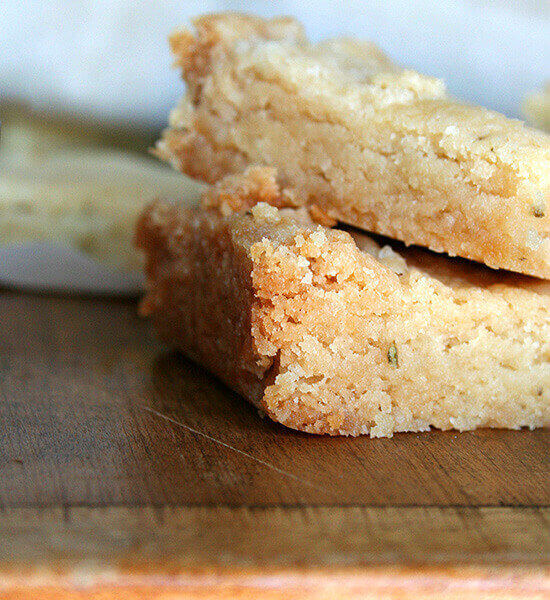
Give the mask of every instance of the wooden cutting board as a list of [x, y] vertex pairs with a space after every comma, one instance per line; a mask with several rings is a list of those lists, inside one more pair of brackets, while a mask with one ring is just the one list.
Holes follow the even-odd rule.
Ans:
[[441, 432], [396, 435], [393, 439], [315, 437], [286, 429], [260, 417], [257, 411], [194, 364], [156, 342], [149, 325], [137, 317], [135, 301], [34, 295], [0, 291], [0, 598], [138, 599], [213, 598], [547, 598], [550, 593], [550, 508], [549, 431], [483, 431], [469, 433]]

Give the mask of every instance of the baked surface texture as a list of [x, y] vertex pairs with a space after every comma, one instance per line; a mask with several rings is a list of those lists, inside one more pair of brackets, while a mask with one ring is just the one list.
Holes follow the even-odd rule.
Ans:
[[335, 220], [413, 244], [483, 262], [488, 265], [550, 279], [550, 137], [487, 109], [461, 104], [449, 96], [442, 81], [397, 67], [373, 44], [342, 38], [311, 45], [298, 22], [288, 18], [267, 20], [235, 13], [206, 16], [195, 20], [196, 32], [180, 31], [171, 36], [172, 49], [187, 85], [187, 95], [171, 115], [170, 125], [157, 145], [157, 154], [191, 176], [213, 184], [226, 174], [242, 172], [249, 164], [276, 166], [282, 186], [294, 189], [300, 201], [315, 205]]
[[433, 428], [466, 430], [481, 427], [532, 428], [550, 424], [550, 283], [538, 279], [502, 272], [417, 249], [397, 253], [388, 246], [382, 247], [363, 234], [326, 228], [313, 222], [305, 209], [276, 208], [286, 203], [285, 193], [278, 189], [272, 169], [252, 168], [242, 177], [228, 177], [205, 193], [202, 207], [191, 210], [160, 203], [149, 206], [138, 222], [137, 245], [145, 251], [148, 292], [141, 311], [152, 318], [163, 339], [203, 365], [277, 421], [295, 429], [315, 433], [387, 436], [399, 431], [421, 431]]

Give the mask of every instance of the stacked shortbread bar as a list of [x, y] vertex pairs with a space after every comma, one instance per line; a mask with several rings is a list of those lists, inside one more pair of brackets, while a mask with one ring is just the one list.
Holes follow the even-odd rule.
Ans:
[[[180, 169], [212, 184], [197, 208], [186, 210], [160, 202], [146, 209], [138, 224], [137, 243], [146, 253], [148, 292], [141, 309], [152, 317], [163, 339], [206, 367], [281, 424], [313, 433], [389, 436], [398, 431], [422, 431], [430, 428], [535, 427], [550, 424], [550, 282], [550, 219], [548, 213], [550, 138], [483, 109], [461, 105], [447, 96], [441, 82], [396, 67], [374, 46], [345, 39], [310, 45], [296, 21], [285, 19], [268, 20], [233, 14], [199, 18], [196, 33], [180, 32], [171, 41], [188, 86], [188, 95], [175, 113], [156, 151]], [[334, 227], [338, 222], [451, 254], [457, 254], [506, 271], [389, 242], [383, 246], [359, 231]]]
[[188, 174], [212, 184], [227, 173], [239, 173], [251, 163], [277, 167], [281, 183], [296, 190], [296, 201], [316, 206], [330, 218], [412, 244], [480, 261], [492, 267], [508, 269], [546, 278], [550, 277], [550, 137], [483, 108], [464, 105], [449, 97], [441, 81], [395, 67], [374, 45], [347, 39], [310, 44], [294, 19], [265, 20], [241, 15], [216, 15], [196, 20], [196, 35], [183, 31], [172, 36], [172, 48], [187, 84], [187, 94], [171, 116], [170, 125], [158, 145], [158, 153]]
[[430, 427], [468, 429], [482, 426], [535, 427], [550, 423], [550, 283], [512, 274], [505, 274], [419, 250], [406, 250], [398, 254], [388, 246], [382, 248], [362, 233], [353, 234], [315, 224], [304, 209], [275, 208], [286, 204], [270, 170], [254, 168], [242, 177], [229, 177], [204, 195], [202, 208], [187, 210], [164, 204], [153, 205], [141, 218], [137, 235], [138, 245], [146, 251], [149, 289], [142, 311], [153, 318], [163, 338], [197, 360], [279, 422], [298, 429], [318, 433], [387, 436], [396, 431], [421, 431]]

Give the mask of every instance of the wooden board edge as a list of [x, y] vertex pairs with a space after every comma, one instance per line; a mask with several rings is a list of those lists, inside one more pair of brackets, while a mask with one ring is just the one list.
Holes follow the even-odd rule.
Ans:
[[550, 593], [550, 574], [548, 568], [430, 567], [407, 568], [393, 567], [326, 570], [289, 569], [281, 570], [236, 570], [228, 568], [219, 570], [190, 571], [176, 575], [144, 575], [113, 572], [99, 573], [81, 569], [70, 573], [43, 572], [32, 576], [4, 573], [0, 578], [0, 597], [4, 600], [95, 600], [111, 598], [119, 600], [165, 600], [179, 598], [205, 599], [316, 600], [328, 598], [374, 600], [430, 600], [438, 598], [449, 600], [546, 599]]
[[117, 600], [195, 598], [289, 598], [380, 598], [420, 599], [437, 598], [547, 598], [550, 592], [549, 508], [443, 508], [287, 507], [260, 508], [202, 507], [155, 508], [147, 507], [124, 508], [16, 509], [0, 513], [0, 598], [24, 600], [38, 597], [68, 600], [117, 598]]

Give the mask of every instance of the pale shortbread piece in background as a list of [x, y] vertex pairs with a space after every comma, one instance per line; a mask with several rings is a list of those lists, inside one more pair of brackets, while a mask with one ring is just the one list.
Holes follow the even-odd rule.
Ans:
[[397, 67], [372, 44], [342, 38], [311, 45], [297, 21], [287, 18], [269, 20], [237, 14], [203, 16], [195, 21], [196, 33], [181, 31], [171, 37], [172, 48], [188, 87], [187, 96], [171, 116], [170, 125], [156, 149], [160, 155], [187, 174], [211, 183], [230, 173], [239, 173], [250, 163], [276, 166], [284, 187], [293, 187], [300, 201], [317, 205], [328, 217], [413, 244], [483, 262], [490, 266], [550, 278], [550, 137], [483, 108], [464, 105], [449, 97], [441, 81]]
[[183, 202], [197, 202], [203, 186], [166, 168], [156, 160], [134, 153], [98, 147], [101, 140], [85, 131], [49, 123], [28, 112], [6, 109], [2, 114], [2, 143], [0, 147], [0, 244], [18, 245], [30, 242], [47, 242], [76, 249], [110, 267], [137, 272], [142, 266], [132, 241], [137, 217], [145, 205], [156, 198], [179, 199]]
[[531, 428], [550, 424], [550, 282], [507, 273], [419, 250], [405, 250], [402, 256], [364, 236], [316, 225], [303, 209], [275, 208], [289, 201], [278, 189], [272, 169], [253, 169], [244, 178], [232, 177], [206, 192], [202, 209], [187, 210], [160, 203], [150, 206], [139, 220], [136, 243], [145, 251], [148, 292], [141, 309], [153, 319], [163, 339], [203, 365], [277, 421], [292, 428], [314, 433], [387, 436], [399, 431], [421, 431], [433, 428], [466, 430], [481, 427]]
[[531, 94], [526, 99], [523, 106], [523, 112], [527, 118], [528, 122], [546, 131], [550, 132], [550, 81], [548, 81], [542, 91]]

